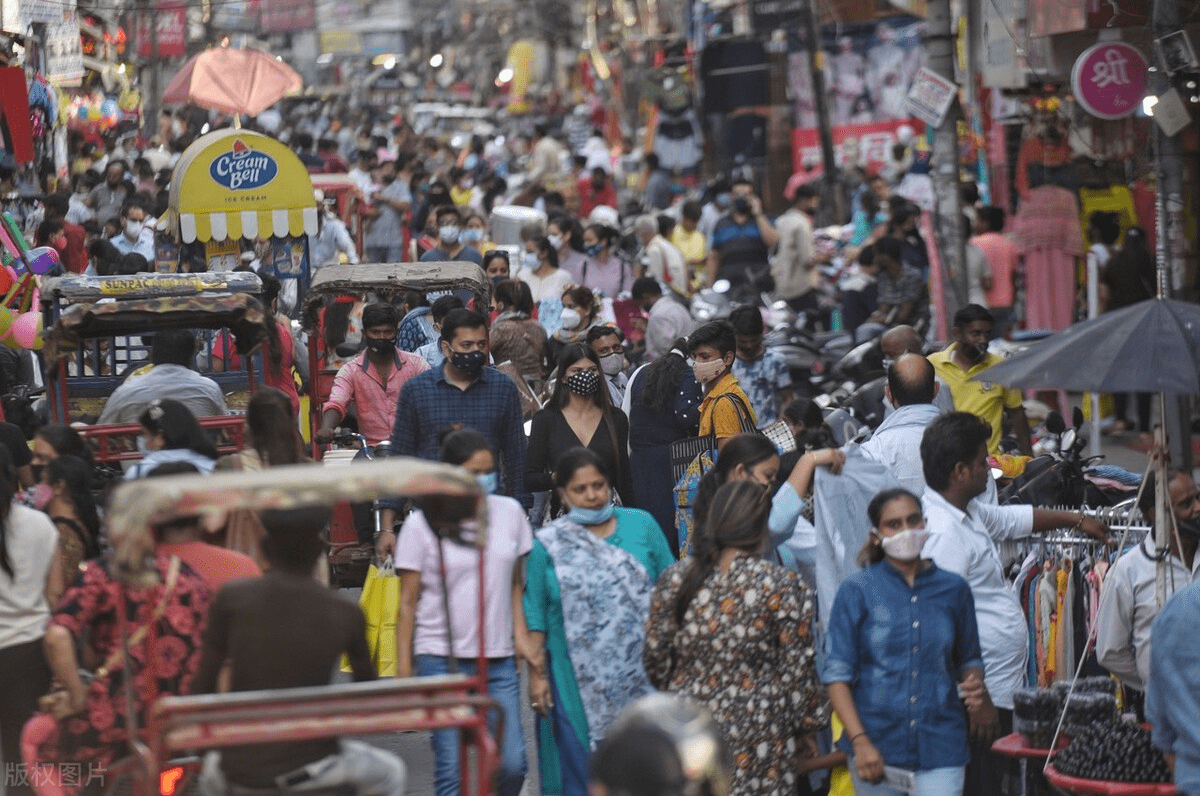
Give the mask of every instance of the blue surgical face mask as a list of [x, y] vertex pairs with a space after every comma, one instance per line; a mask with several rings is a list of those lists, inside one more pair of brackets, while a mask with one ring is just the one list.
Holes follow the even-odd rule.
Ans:
[[600, 243], [585, 246], [584, 252], [587, 256], [592, 257], [598, 256], [603, 249], [603, 245]]
[[466, 244], [480, 243], [483, 239], [483, 230], [479, 229], [464, 229], [460, 235], [460, 242]]
[[485, 494], [496, 494], [499, 484], [498, 473], [494, 471], [489, 473], [481, 474], [476, 475], [476, 479]]
[[611, 519], [614, 513], [614, 506], [611, 500], [598, 508], [587, 508], [571, 506], [565, 516], [572, 521], [585, 526], [602, 524]]

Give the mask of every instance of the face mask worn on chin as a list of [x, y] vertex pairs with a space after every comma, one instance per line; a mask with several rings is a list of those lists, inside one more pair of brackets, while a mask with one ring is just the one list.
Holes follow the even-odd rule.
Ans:
[[564, 308], [561, 313], [560, 318], [561, 324], [561, 328], [565, 330], [573, 330], [581, 324], [582, 317], [576, 308]]
[[599, 386], [599, 377], [594, 371], [587, 370], [577, 372], [567, 377], [564, 382], [570, 391], [582, 397], [589, 397], [595, 394]]
[[483, 351], [462, 352], [451, 351], [450, 362], [456, 369], [470, 377], [474, 378], [481, 372], [486, 362], [487, 354]]
[[452, 244], [458, 242], [460, 230], [457, 226], [442, 226], [439, 230], [439, 236], [441, 241], [448, 244]]
[[394, 353], [396, 348], [394, 339], [390, 338], [385, 338], [381, 339], [368, 339], [365, 346], [372, 352], [376, 354], [386, 356]]
[[1180, 535], [1195, 540], [1200, 540], [1200, 518], [1193, 517], [1189, 519], [1177, 521], [1177, 529]]
[[892, 536], [881, 538], [881, 545], [885, 554], [893, 559], [906, 562], [916, 560], [919, 556], [928, 537], [929, 533], [925, 528], [907, 529]]
[[614, 376], [621, 372], [624, 368], [624, 355], [620, 353], [613, 353], [600, 358], [601, 368], [606, 375], [610, 376]]
[[697, 382], [701, 384], [708, 384], [717, 378], [725, 368], [725, 364], [723, 359], [715, 359], [703, 362], [695, 362], [693, 366], [693, 373]]
[[499, 483], [498, 472], [493, 472], [477, 475], [476, 479], [484, 493], [489, 495], [497, 493]]
[[34, 506], [38, 511], [43, 510], [54, 496], [53, 488], [48, 484], [38, 482], [32, 488], [30, 498]]
[[606, 522], [614, 516], [614, 504], [610, 500], [599, 508], [587, 508], [570, 506], [565, 516], [569, 519], [581, 525], [598, 525]]

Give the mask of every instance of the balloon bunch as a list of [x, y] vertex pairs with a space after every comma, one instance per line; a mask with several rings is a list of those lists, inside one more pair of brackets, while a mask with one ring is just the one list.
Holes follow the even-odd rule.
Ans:
[[40, 350], [43, 345], [43, 321], [39, 304], [39, 277], [59, 268], [60, 260], [57, 251], [50, 247], [30, 248], [18, 224], [10, 213], [5, 212], [0, 217], [0, 291], [6, 291], [0, 302], [0, 342], [13, 348]]

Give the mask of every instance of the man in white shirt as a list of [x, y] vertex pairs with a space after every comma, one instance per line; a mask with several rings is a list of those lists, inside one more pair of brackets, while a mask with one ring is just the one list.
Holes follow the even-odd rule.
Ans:
[[656, 279], [648, 275], [635, 280], [632, 286], [632, 298], [648, 315], [645, 339], [645, 351], [647, 361], [651, 361], [668, 352], [677, 339], [688, 336], [695, 328], [695, 324], [688, 310], [673, 299], [664, 297], [662, 288]]
[[635, 220], [634, 231], [643, 248], [643, 262], [645, 266], [645, 275], [650, 276], [667, 285], [674, 291], [685, 297], [688, 293], [689, 279], [686, 262], [682, 252], [661, 235], [659, 223], [654, 215], [642, 215]]
[[895, 409], [884, 421], [868, 441], [862, 444], [861, 449], [864, 454], [888, 468], [900, 485], [918, 495], [923, 493], [926, 487], [921, 459], [913, 454], [918, 449], [927, 426], [942, 413], [933, 401], [939, 391], [933, 366], [926, 358], [918, 354], [904, 354], [888, 367], [885, 398]]
[[197, 417], [223, 415], [228, 412], [221, 388], [215, 381], [192, 370], [196, 349], [195, 338], [189, 329], [163, 329], [155, 332], [151, 353], [152, 367], [144, 372], [132, 374], [109, 396], [97, 421], [97, 425], [136, 423], [143, 409], [156, 398], [170, 398], [181, 402]]
[[993, 716], [972, 739], [971, 759], [963, 792], [978, 796], [999, 796], [1010, 761], [991, 752], [992, 739], [1012, 731], [1012, 692], [1024, 686], [1029, 641], [1026, 620], [1016, 594], [1006, 581], [995, 541], [1028, 537], [1033, 532], [1070, 527], [1100, 539], [1107, 539], [1107, 526], [1077, 512], [1036, 509], [1030, 506], [994, 506], [975, 499], [986, 491], [988, 480], [987, 446], [992, 427], [971, 413], [954, 412], [942, 415], [929, 424], [921, 440], [920, 451], [927, 488], [922, 497], [929, 536], [921, 554], [942, 569], [962, 576], [970, 585], [974, 599], [985, 670], [984, 700]]
[[[1099, 664], [1122, 680], [1123, 684], [1144, 694], [1149, 677], [1151, 650], [1151, 627], [1161, 608], [1157, 599], [1157, 564], [1152, 533], [1138, 546], [1127, 551], [1114, 563], [1105, 578], [1097, 618], [1096, 654]], [[1197, 564], [1197, 521], [1200, 517], [1200, 491], [1189, 473], [1183, 470], [1171, 470], [1168, 475], [1168, 494], [1179, 533], [1177, 542], [1172, 535], [1166, 583], [1168, 598], [1193, 580]], [[1143, 490], [1139, 507], [1151, 526], [1154, 520], [1155, 474], [1152, 470]]]
[[123, 206], [120, 212], [122, 230], [109, 241], [122, 254], [136, 253], [145, 257], [152, 270], [155, 259], [154, 243], [152, 234], [145, 234], [147, 213], [144, 207], [138, 200], [129, 200]]

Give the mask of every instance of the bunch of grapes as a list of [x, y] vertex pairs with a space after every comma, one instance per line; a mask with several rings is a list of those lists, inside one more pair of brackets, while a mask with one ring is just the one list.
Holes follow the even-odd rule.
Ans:
[[1150, 733], [1131, 723], [1118, 722], [1094, 725], [1075, 737], [1054, 761], [1055, 768], [1065, 775], [1096, 780], [1139, 783], [1165, 783], [1171, 781], [1171, 775], [1163, 755], [1151, 745]]

